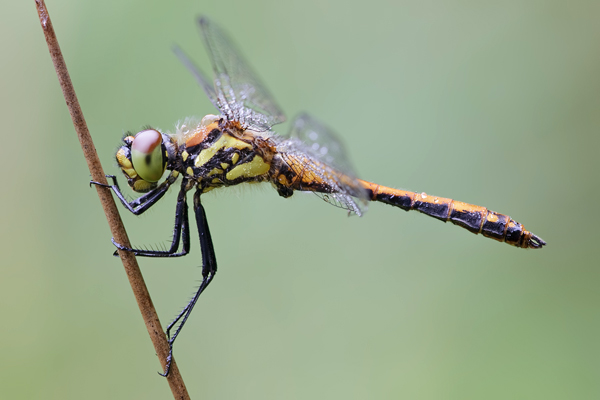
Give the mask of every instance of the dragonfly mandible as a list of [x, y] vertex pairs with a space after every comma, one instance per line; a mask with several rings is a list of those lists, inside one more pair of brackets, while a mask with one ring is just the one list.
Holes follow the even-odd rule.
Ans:
[[[126, 199], [113, 175], [111, 188], [124, 206], [135, 215], [142, 214], [162, 198], [171, 186], [181, 177], [180, 189], [178, 193], [172, 242], [167, 251], [128, 248], [112, 240], [116, 247], [146, 257], [176, 257], [188, 254], [190, 247], [190, 227], [188, 215], [187, 192], [194, 189], [193, 206], [201, 247], [203, 280], [192, 299], [169, 325], [166, 332], [170, 348], [164, 376], [169, 373], [173, 352], [173, 346], [199, 297], [213, 279], [217, 270], [217, 262], [201, 196], [214, 189], [246, 183], [270, 182], [282, 197], [290, 197], [296, 191], [313, 192], [332, 204], [360, 216], [365, 212], [368, 201], [377, 201], [407, 210], [415, 210], [445, 222], [449, 221], [470, 231], [521, 248], [541, 248], [547, 243], [510, 217], [483, 207], [431, 195], [395, 189], [358, 179], [345, 153], [343, 145], [329, 128], [307, 114], [302, 114], [295, 119], [288, 135], [279, 135], [272, 130], [273, 126], [285, 121], [285, 116], [271, 95], [221, 28], [206, 18], [200, 17], [198, 24], [212, 63], [214, 79], [210, 81], [182, 50], [175, 48], [174, 52], [196, 79], [220, 114], [206, 116], [200, 120], [189, 118], [177, 126], [173, 135], [149, 127], [135, 134], [126, 134], [115, 156], [130, 187], [135, 191], [145, 194], [130, 202]], [[169, 171], [167, 177], [161, 181], [165, 171]]]

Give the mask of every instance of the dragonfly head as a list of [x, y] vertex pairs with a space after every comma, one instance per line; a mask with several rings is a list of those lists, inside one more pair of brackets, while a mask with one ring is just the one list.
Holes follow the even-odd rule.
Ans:
[[174, 151], [174, 147], [169, 136], [162, 133], [155, 129], [148, 128], [138, 132], [135, 136], [127, 135], [123, 138], [123, 144], [116, 153], [116, 159], [124, 174], [127, 179], [129, 185], [135, 192], [147, 192], [155, 188], [166, 169], [169, 159]]

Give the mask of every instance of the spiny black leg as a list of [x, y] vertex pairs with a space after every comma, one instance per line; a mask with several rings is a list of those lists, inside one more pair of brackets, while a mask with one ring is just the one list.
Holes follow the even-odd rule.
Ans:
[[[172, 242], [169, 250], [163, 251], [155, 250], [135, 249], [129, 248], [118, 243], [112, 238], [113, 243], [118, 249], [134, 252], [136, 256], [153, 257], [177, 257], [187, 255], [190, 249], [190, 239], [189, 228], [188, 209], [186, 199], [186, 193], [185, 188], [186, 184], [185, 180], [178, 195], [175, 218], [175, 222]], [[183, 248], [181, 252], [176, 252], [179, 247], [180, 237], [181, 237], [183, 244]]]
[[[206, 217], [205, 211], [200, 201], [201, 190], [197, 190], [194, 195], [194, 208], [200, 241], [203, 265], [202, 266], [202, 272], [203, 278], [202, 283], [189, 303], [168, 327], [166, 332], [168, 337], [170, 350], [166, 361], [166, 367], [163, 376], [167, 376], [171, 365], [173, 349], [173, 344], [183, 327], [188, 318], [200, 295], [213, 279], [217, 269], [217, 264], [212, 241]], [[172, 337], [170, 334], [171, 329], [177, 325], [179, 321], [181, 321], [177, 327]]]
[[199, 233], [203, 263], [203, 277], [209, 273], [216, 274], [217, 267], [217, 263], [210, 231], [208, 224], [204, 207], [202, 206], [200, 197], [202, 193], [200, 189], [194, 193], [194, 210]]
[[164, 196], [170, 186], [177, 178], [170, 174], [169, 177], [157, 187], [149, 192], [130, 202], [129, 203], [120, 190], [116, 177], [113, 175], [106, 175], [106, 177], [112, 179], [114, 185], [107, 185], [94, 181], [90, 181], [90, 185], [94, 184], [99, 186], [111, 188], [124, 206], [132, 213], [136, 215], [140, 215], [148, 209]]

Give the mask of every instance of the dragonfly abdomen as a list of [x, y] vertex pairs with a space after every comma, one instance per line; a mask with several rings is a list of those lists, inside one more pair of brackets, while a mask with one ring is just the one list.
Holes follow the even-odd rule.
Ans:
[[521, 248], [542, 248], [546, 243], [542, 239], [525, 229], [523, 225], [513, 220], [510, 216], [494, 212], [484, 207], [470, 204], [451, 199], [428, 195], [424, 193], [418, 193], [390, 188], [361, 180], [372, 201], [378, 201], [401, 208], [406, 211], [415, 210], [445, 222], [449, 221], [470, 231], [475, 234], [481, 233], [483, 236]]

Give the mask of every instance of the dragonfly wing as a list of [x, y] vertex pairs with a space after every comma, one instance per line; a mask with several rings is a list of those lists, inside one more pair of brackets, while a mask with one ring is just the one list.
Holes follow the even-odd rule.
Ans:
[[317, 175], [333, 184], [337, 190], [333, 193], [315, 193], [320, 197], [331, 204], [348, 210], [359, 215], [366, 211], [368, 200], [367, 192], [357, 179], [353, 168], [346, 154], [344, 146], [332, 130], [318, 121], [306, 114], [301, 114], [293, 122], [289, 136], [290, 145], [309, 155], [316, 162], [306, 162], [305, 166]]
[[338, 193], [326, 193], [312, 192], [326, 202], [338, 208], [346, 210], [351, 214], [355, 214], [361, 216], [367, 211], [367, 207], [361, 203], [357, 203], [354, 198], [350, 196]]
[[233, 43], [219, 27], [204, 16], [197, 20], [210, 57], [215, 75], [214, 88], [216, 92], [218, 106], [221, 111], [228, 119], [240, 121], [248, 127], [263, 131], [268, 130], [271, 126], [285, 121], [285, 116], [269, 92], [249, 66]]
[[218, 101], [218, 97], [212, 82], [178, 46], [174, 46], [173, 51], [175, 54], [184, 65], [192, 74], [196, 79], [207, 95], [212, 103], [216, 108], [220, 110], [221, 108]]

